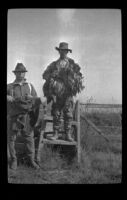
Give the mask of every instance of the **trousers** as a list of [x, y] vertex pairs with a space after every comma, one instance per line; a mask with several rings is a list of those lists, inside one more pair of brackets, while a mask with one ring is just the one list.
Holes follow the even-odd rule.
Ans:
[[60, 129], [62, 116], [63, 114], [64, 126], [65, 132], [69, 131], [71, 128], [71, 123], [73, 119], [73, 98], [71, 97], [69, 97], [65, 99], [56, 99], [56, 101], [57, 102], [53, 103], [52, 108], [53, 124], [53, 128], [55, 132], [55, 130], [59, 131]]
[[[33, 128], [30, 124], [30, 118], [28, 114], [27, 113], [26, 120], [26, 124], [24, 129], [20, 131], [20, 133], [23, 138], [23, 139], [25, 146], [26, 154], [30, 159], [34, 160], [35, 154], [34, 136]], [[16, 139], [18, 134], [18, 130], [16, 130], [13, 128], [16, 121], [17, 117], [14, 117], [10, 118], [10, 119], [8, 123], [8, 147], [9, 155], [11, 160], [17, 160], [17, 158], [15, 146]]]

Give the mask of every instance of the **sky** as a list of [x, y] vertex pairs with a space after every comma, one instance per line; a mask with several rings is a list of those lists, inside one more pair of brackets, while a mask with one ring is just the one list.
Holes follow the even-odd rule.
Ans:
[[68, 57], [73, 59], [80, 65], [84, 78], [85, 89], [81, 93], [77, 95], [75, 99], [79, 99], [80, 101], [85, 103], [89, 101], [95, 103], [115, 103], [122, 104], [122, 64], [121, 41], [121, 11], [118, 9], [10, 9], [8, 12], [7, 47], [7, 83], [13, 82], [15, 78], [14, 74], [11, 72], [15, 69], [17, 62], [22, 62], [28, 71], [26, 74], [27, 81], [33, 84], [37, 92], [38, 96], [45, 100], [42, 89], [44, 82], [42, 78], [42, 74], [49, 64], [59, 58], [59, 54], [54, 47], [58, 47], [60, 42], [66, 42], [69, 44], [69, 48], [72, 49], [72, 53], [68, 53]]

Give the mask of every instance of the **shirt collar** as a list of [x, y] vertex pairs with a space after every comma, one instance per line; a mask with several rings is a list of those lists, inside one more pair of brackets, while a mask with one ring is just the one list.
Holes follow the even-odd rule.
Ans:
[[67, 57], [63, 59], [59, 58], [58, 61], [64, 61], [68, 62], [68, 57]]
[[13, 83], [13, 85], [22, 85], [28, 83], [25, 78], [22, 82], [19, 82], [15, 80]]

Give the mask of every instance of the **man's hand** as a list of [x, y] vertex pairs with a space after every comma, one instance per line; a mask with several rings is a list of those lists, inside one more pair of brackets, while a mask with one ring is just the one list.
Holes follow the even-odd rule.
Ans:
[[28, 101], [29, 100], [33, 99], [33, 96], [29, 94], [26, 94], [25, 97]]
[[8, 95], [7, 96], [7, 101], [12, 102], [14, 101], [14, 98], [12, 96]]

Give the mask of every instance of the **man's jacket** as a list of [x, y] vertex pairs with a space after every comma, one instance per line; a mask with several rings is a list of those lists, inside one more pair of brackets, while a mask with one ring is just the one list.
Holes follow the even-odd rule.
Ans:
[[51, 63], [44, 72], [43, 75], [43, 79], [47, 80], [46, 81], [44, 84], [43, 88], [44, 96], [47, 96], [45, 97], [50, 98], [50, 96], [55, 95], [60, 97], [63, 98], [66, 96], [74, 96], [78, 93], [84, 88], [82, 84], [82, 81], [83, 77], [81, 71], [80, 73], [80, 68], [78, 64], [74, 62], [75, 61], [70, 58], [65, 58], [67, 59], [67, 63], [64, 67], [60, 67], [59, 63], [60, 61], [60, 59]]
[[[29, 115], [31, 119], [31, 124], [33, 127], [37, 120], [39, 112], [39, 109], [41, 102], [40, 98], [37, 97], [37, 94], [32, 84], [29, 85], [25, 80], [22, 84], [16, 83], [16, 81], [14, 81], [14, 82], [7, 85], [7, 95], [13, 96], [14, 100], [13, 102], [7, 102], [7, 113], [10, 118], [12, 118], [12, 117], [16, 119], [16, 125], [18, 125], [18, 127], [22, 127], [22, 125], [25, 125], [25, 118], [26, 114], [30, 114]], [[30, 99], [26, 96], [29, 95], [34, 96], [32, 97], [34, 98]]]

